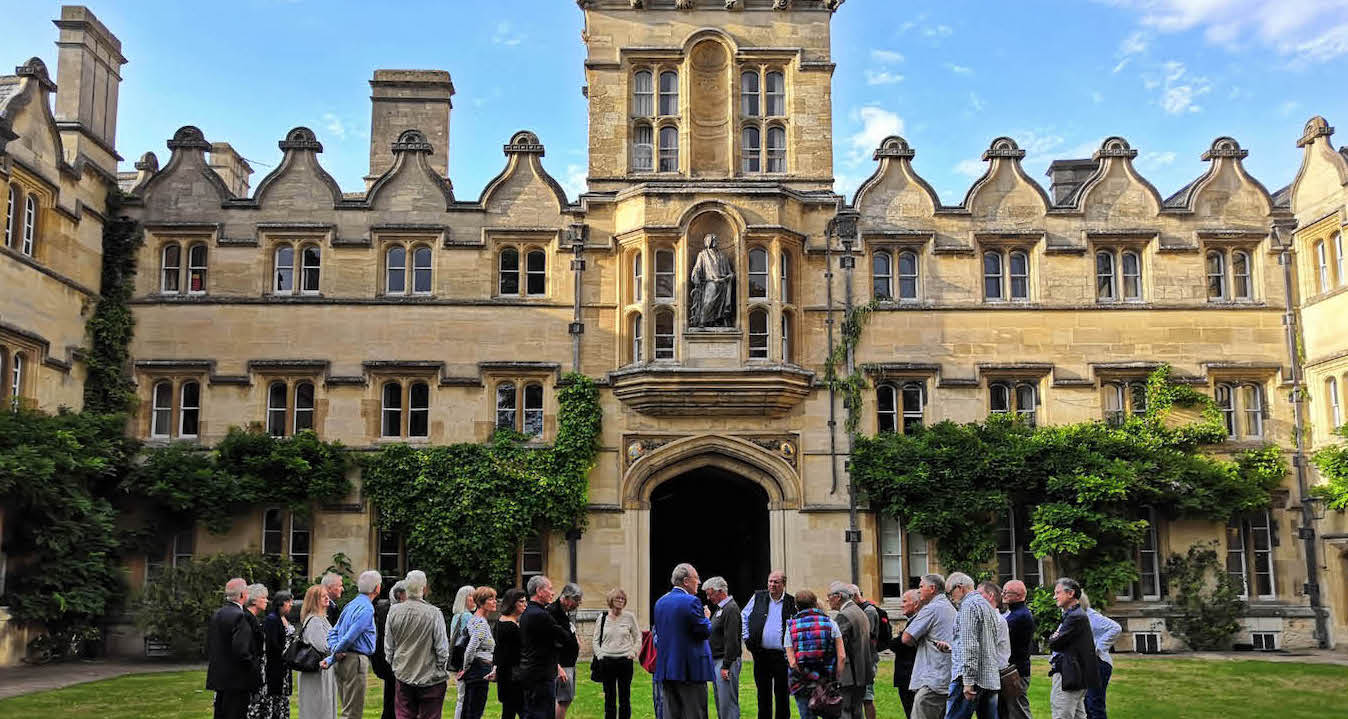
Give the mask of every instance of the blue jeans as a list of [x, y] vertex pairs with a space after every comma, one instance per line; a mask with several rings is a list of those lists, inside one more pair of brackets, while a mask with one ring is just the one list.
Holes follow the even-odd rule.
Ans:
[[964, 688], [962, 679], [957, 679], [951, 682], [947, 707], [946, 719], [970, 719], [977, 713], [978, 719], [998, 719], [998, 690], [978, 688], [973, 700], [967, 699], [964, 694]]
[[1100, 679], [1100, 689], [1087, 689], [1085, 697], [1085, 708], [1088, 719], [1107, 719], [1106, 702], [1106, 689], [1112, 675], [1112, 665], [1103, 661], [1098, 662]]
[[805, 692], [794, 696], [798, 709], [800, 719], [818, 719], [816, 715], [811, 712], [809, 706], [810, 696], [810, 692]]
[[652, 681], [652, 692], [654, 712], [655, 719], [663, 719], [663, 701], [662, 682], [656, 681]]

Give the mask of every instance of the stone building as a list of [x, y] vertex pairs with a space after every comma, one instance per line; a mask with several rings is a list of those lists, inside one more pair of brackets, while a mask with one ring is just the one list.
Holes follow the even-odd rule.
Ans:
[[[519, 577], [541, 571], [589, 586], [586, 609], [602, 606], [602, 587], [625, 586], [643, 620], [677, 560], [726, 577], [737, 595], [760, 585], [771, 567], [783, 568], [796, 588], [847, 576], [851, 554], [843, 409], [821, 380], [835, 322], [846, 302], [880, 301], [855, 355], [869, 374], [862, 433], [1011, 412], [1038, 423], [1083, 422], [1141, 410], [1133, 390], [1161, 362], [1218, 399], [1232, 436], [1221, 452], [1290, 441], [1294, 419], [1283, 317], [1289, 297], [1279, 260], [1286, 225], [1296, 263], [1290, 298], [1304, 326], [1308, 385], [1313, 396], [1334, 384], [1343, 397], [1348, 354], [1333, 305], [1345, 301], [1342, 244], [1348, 166], [1317, 117], [1303, 139], [1307, 159], [1294, 184], [1273, 194], [1242, 167], [1246, 151], [1231, 137], [1194, 150], [1207, 168], [1180, 191], [1164, 196], [1133, 167], [1136, 149], [1112, 136], [1089, 158], [1054, 162], [1046, 189], [1020, 166], [1025, 153], [1008, 137], [990, 141], [985, 170], [958, 205], [944, 205], [914, 168], [915, 147], [893, 136], [875, 150], [876, 170], [851, 199], [833, 193], [830, 22], [842, 0], [581, 0], [590, 134], [588, 192], [570, 199], [543, 167], [544, 144], [528, 129], [506, 138], [504, 168], [475, 198], [459, 197], [447, 176], [453, 84], [446, 71], [376, 70], [372, 78], [371, 161], [365, 188], [345, 192], [321, 167], [322, 140], [309, 128], [278, 129], [281, 162], [254, 186], [247, 161], [190, 125], [174, 133], [165, 163], [148, 153], [120, 180], [146, 233], [135, 294], [134, 374], [142, 403], [129, 431], [149, 442], [217, 442], [232, 425], [255, 425], [284, 436], [305, 428], [358, 449], [485, 440], [502, 422], [548, 443], [555, 434], [559, 374], [575, 368], [601, 381], [603, 448], [590, 480], [588, 529], [580, 536], [533, 536], [519, 546]], [[1272, 511], [1220, 523], [1156, 521], [1138, 558], [1143, 579], [1114, 606], [1127, 632], [1120, 649], [1171, 647], [1160, 571], [1166, 554], [1218, 537], [1252, 604], [1240, 641], [1290, 648], [1315, 644], [1293, 477]], [[292, 556], [314, 574], [337, 552], [393, 576], [408, 569], [397, 537], [379, 532], [359, 494], [304, 518], [262, 506], [222, 536], [199, 530], [173, 538], [165, 555], [132, 564], [132, 583], [144, 581], [148, 565], [245, 547]], [[858, 556], [862, 589], [888, 600], [938, 563], [928, 541], [861, 508]], [[48, 341], [81, 345], [72, 289], [41, 270], [28, 297], [0, 296], [0, 321], [19, 324], [13, 343], [36, 355], [31, 333], [57, 305], [72, 334]], [[0, 78], [0, 117], [20, 135], [0, 155], [20, 192], [44, 188], [23, 152], [44, 133], [102, 148], [74, 121], [16, 124]], [[1000, 517], [999, 575], [1049, 583], [1054, 568], [1030, 555], [1024, 511]], [[1332, 639], [1348, 629], [1348, 568], [1342, 536], [1323, 544]], [[59, 357], [26, 395], [43, 408], [79, 403], [79, 361]], [[80, 229], [81, 254], [66, 273], [97, 283], [97, 240]], [[57, 241], [80, 214], [47, 211], [38, 246]], [[41, 269], [19, 253], [5, 250], [4, 273]], [[51, 87], [31, 73], [14, 81], [35, 95]], [[1314, 418], [1316, 445], [1329, 441], [1326, 420]], [[1324, 271], [1310, 258], [1325, 241]], [[40, 295], [53, 309], [28, 306]]]

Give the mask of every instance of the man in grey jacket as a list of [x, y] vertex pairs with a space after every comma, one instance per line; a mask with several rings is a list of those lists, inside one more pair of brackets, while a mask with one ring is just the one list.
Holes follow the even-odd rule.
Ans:
[[837, 611], [835, 619], [842, 636], [845, 658], [839, 671], [839, 683], [843, 699], [842, 719], [865, 719], [863, 701], [866, 687], [873, 682], [874, 675], [869, 621], [863, 611], [855, 603], [851, 585], [836, 581], [830, 584], [828, 598], [831, 608]]
[[396, 700], [398, 718], [440, 716], [447, 689], [450, 648], [444, 618], [441, 610], [425, 600], [428, 594], [426, 574], [419, 570], [412, 570], [404, 581], [407, 600], [390, 607], [386, 622], [384, 652], [397, 683]]
[[728, 584], [724, 578], [717, 576], [703, 582], [702, 587], [712, 608], [705, 610], [711, 623], [709, 642], [713, 668], [713, 687], [717, 712], [720, 719], [740, 719], [739, 696], [739, 678], [742, 662], [741, 617], [740, 608], [728, 592]]

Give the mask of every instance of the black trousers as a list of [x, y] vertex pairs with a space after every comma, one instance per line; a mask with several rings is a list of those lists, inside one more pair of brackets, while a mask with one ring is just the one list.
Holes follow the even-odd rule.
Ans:
[[787, 658], [784, 651], [762, 650], [753, 654], [754, 666], [753, 673], [756, 690], [758, 709], [758, 719], [790, 719], [790, 713]]
[[913, 704], [916, 692], [905, 688], [899, 688], [898, 692], [905, 716], [911, 718], [913, 714]]
[[397, 682], [395, 678], [390, 674], [389, 678], [384, 680], [383, 685], [383, 699], [381, 719], [396, 719], [396, 692]]
[[523, 695], [522, 716], [526, 719], [555, 719], [555, 678], [550, 678], [546, 680], [526, 683], [522, 685]]
[[214, 719], [246, 719], [250, 701], [250, 692], [246, 690], [226, 690], [216, 692], [214, 702]]
[[633, 677], [633, 660], [625, 658], [608, 658], [604, 659], [606, 674], [603, 682], [604, 704], [604, 719], [631, 719], [630, 691]]
[[523, 692], [519, 683], [514, 681], [498, 682], [497, 687], [498, 700], [502, 708], [501, 719], [523, 719], [522, 705], [523, 701]]
[[708, 719], [708, 695], [707, 682], [693, 681], [675, 681], [665, 680], [662, 685], [664, 704], [663, 719]]

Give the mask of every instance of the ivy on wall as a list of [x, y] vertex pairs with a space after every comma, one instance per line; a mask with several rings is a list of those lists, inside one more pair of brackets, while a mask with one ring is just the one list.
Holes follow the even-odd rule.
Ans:
[[373, 503], [379, 528], [402, 535], [409, 562], [427, 572], [438, 589], [449, 589], [457, 580], [504, 585], [514, 582], [516, 552], [525, 538], [541, 530], [566, 530], [583, 527], [588, 494], [588, 475], [595, 462], [602, 415], [595, 382], [582, 374], [568, 373], [561, 382], [557, 439], [551, 447], [531, 446], [523, 435], [501, 430], [486, 444], [465, 443], [416, 449], [403, 444], [390, 446], [365, 463], [362, 492]]
[[[1133, 559], [1148, 526], [1138, 515], [1139, 507], [1151, 506], [1160, 517], [1224, 520], [1236, 514], [1268, 507], [1287, 470], [1280, 448], [1273, 446], [1239, 453], [1230, 461], [1201, 454], [1200, 445], [1225, 438], [1219, 415], [1209, 411], [1210, 398], [1171, 380], [1169, 367], [1161, 367], [1148, 378], [1147, 416], [1130, 418], [1119, 428], [1100, 422], [1034, 427], [1009, 416], [993, 416], [985, 422], [961, 425], [945, 421], [907, 435], [887, 433], [874, 437], [858, 437], [851, 464], [863, 496], [881, 513], [901, 519], [906, 529], [935, 540], [943, 568], [984, 576], [996, 553], [998, 517], [1010, 507], [1032, 507], [1030, 548], [1038, 557], [1052, 557], [1063, 573], [1077, 578], [1102, 605], [1139, 576]], [[1198, 406], [1203, 419], [1172, 427], [1168, 416], [1174, 406]]]
[[863, 373], [859, 368], [854, 369], [851, 374], [844, 376], [839, 369], [845, 364], [849, 351], [854, 351], [860, 341], [863, 328], [876, 306], [876, 301], [867, 304], [854, 306], [846, 312], [840, 327], [840, 341], [833, 349], [825, 363], [825, 381], [831, 390], [841, 394], [847, 414], [844, 421], [844, 430], [849, 434], [854, 434], [858, 428], [863, 400], [862, 394], [868, 385]]
[[137, 254], [143, 242], [143, 232], [139, 222], [119, 213], [121, 208], [121, 193], [115, 190], [108, 194], [108, 220], [104, 226], [100, 297], [92, 315], [86, 324], [90, 345], [84, 360], [87, 370], [84, 392], [85, 411], [97, 413], [126, 412], [135, 400], [134, 386], [128, 374], [129, 346], [134, 330], [134, 319], [129, 303], [134, 291], [134, 282], [137, 271]]
[[[1311, 487], [1311, 493], [1325, 500], [1328, 507], [1340, 511], [1348, 510], [1348, 443], [1341, 443], [1320, 449], [1313, 455], [1312, 459], [1321, 475], [1327, 482]], [[1335, 429], [1334, 434], [1348, 441], [1348, 423]]]

